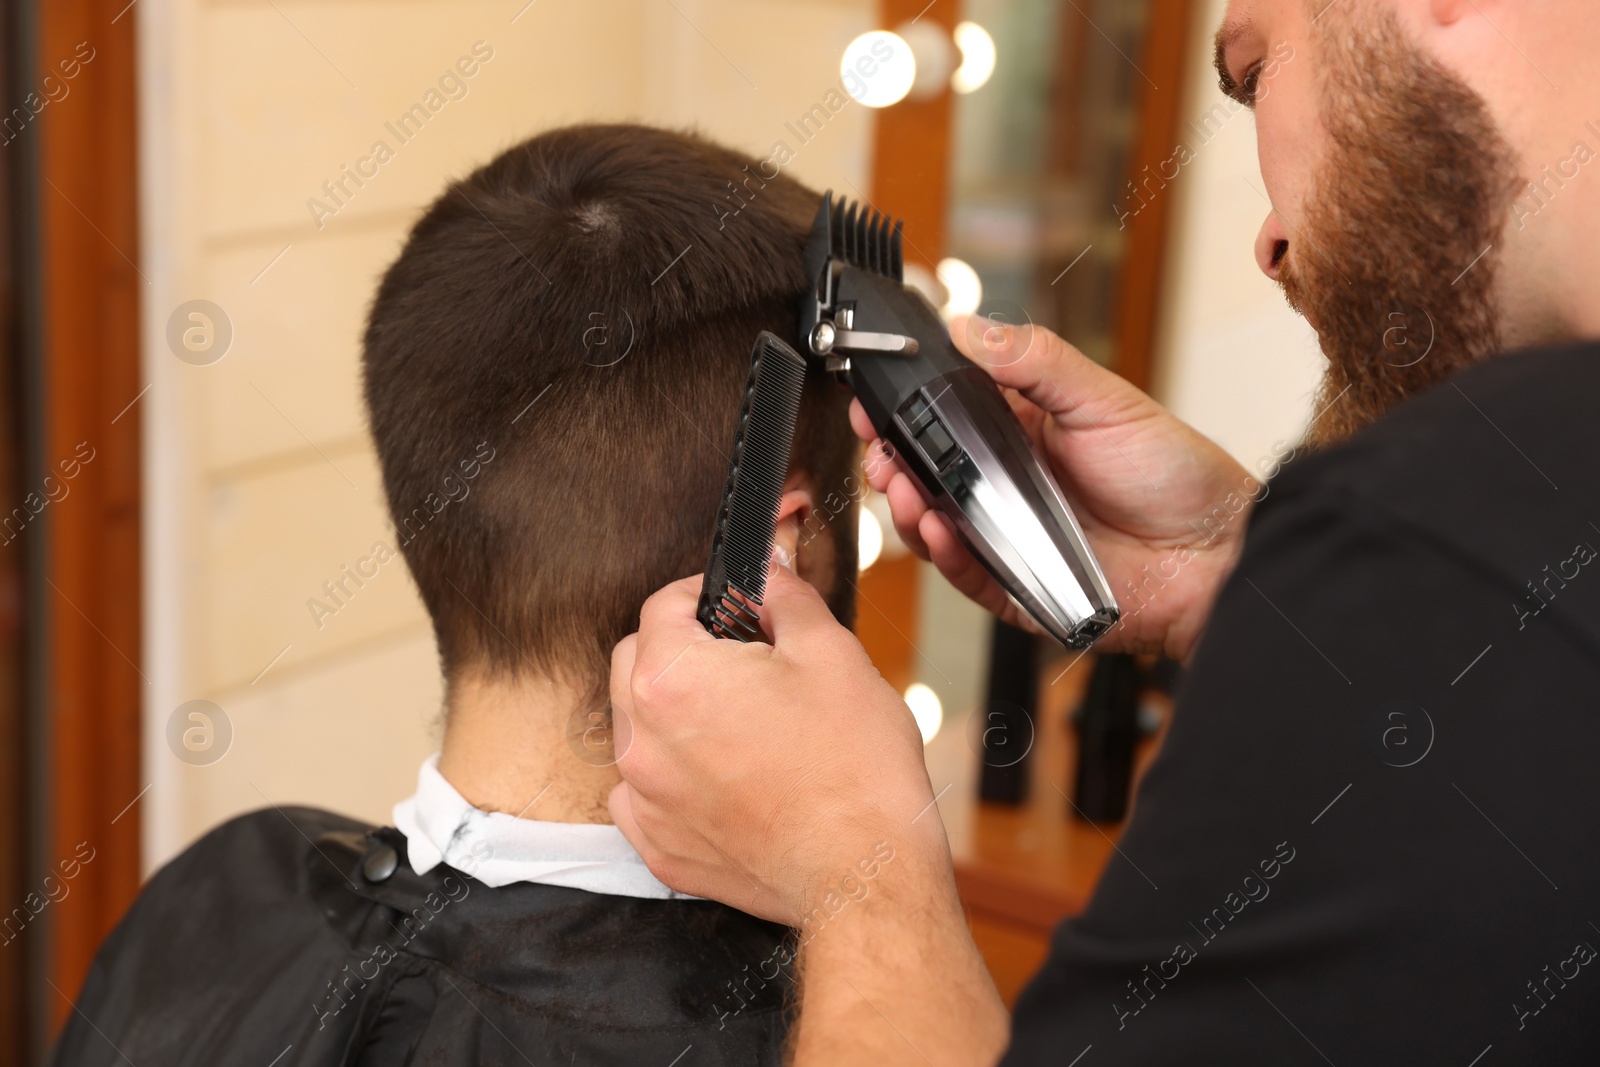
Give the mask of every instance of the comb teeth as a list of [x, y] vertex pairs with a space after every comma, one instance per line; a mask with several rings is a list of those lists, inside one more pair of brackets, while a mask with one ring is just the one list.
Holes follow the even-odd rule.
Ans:
[[903, 282], [902, 222], [853, 201], [841, 199], [833, 205], [830, 227], [834, 254], [853, 266]]
[[713, 620], [710, 629], [717, 636], [747, 642], [752, 638], [759, 636], [759, 614], [752, 606], [738, 598], [731, 590], [712, 606]]
[[773, 334], [763, 331], [755, 343], [723, 494], [697, 612], [700, 623], [717, 636], [746, 641], [760, 636], [758, 607], [762, 603], [805, 376], [805, 359]]

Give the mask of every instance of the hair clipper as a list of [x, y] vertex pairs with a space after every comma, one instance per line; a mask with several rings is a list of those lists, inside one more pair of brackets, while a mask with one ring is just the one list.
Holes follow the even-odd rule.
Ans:
[[1085, 649], [1114, 624], [1119, 615], [1115, 597], [1063, 494], [992, 378], [956, 350], [938, 312], [921, 294], [903, 283], [901, 223], [850, 202], [836, 202], [825, 194], [807, 244], [805, 262], [814, 289], [802, 298], [799, 345], [844, 378], [931, 507], [946, 515], [969, 550], [1040, 628], [1068, 647]]

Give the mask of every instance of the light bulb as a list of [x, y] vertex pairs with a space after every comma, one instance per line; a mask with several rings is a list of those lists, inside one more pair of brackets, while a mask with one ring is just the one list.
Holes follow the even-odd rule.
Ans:
[[982, 285], [977, 273], [969, 264], [959, 258], [947, 257], [936, 265], [937, 278], [944, 286], [948, 295], [943, 311], [946, 317], [973, 314], [982, 301]]
[[952, 75], [951, 82], [952, 89], [958, 93], [969, 93], [983, 86], [992, 76], [996, 63], [996, 48], [992, 37], [982, 26], [970, 21], [958, 23], [953, 32], [954, 41], [961, 54], [962, 62]]
[[858, 569], [865, 572], [880, 556], [884, 542], [884, 535], [881, 523], [869, 509], [861, 508], [860, 515], [858, 537]]
[[938, 734], [943, 718], [942, 703], [936, 693], [926, 684], [918, 682], [909, 686], [903, 696], [913, 715], [925, 745]]
[[841, 61], [840, 71], [844, 87], [856, 101], [868, 107], [881, 108], [895, 104], [906, 96], [916, 78], [916, 63], [910, 46], [903, 38], [889, 31], [877, 30], [860, 35], [847, 45]]

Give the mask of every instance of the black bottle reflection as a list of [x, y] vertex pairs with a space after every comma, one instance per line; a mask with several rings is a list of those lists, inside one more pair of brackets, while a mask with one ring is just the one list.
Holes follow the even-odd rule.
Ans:
[[1039, 639], [1030, 633], [996, 620], [992, 627], [988, 680], [979, 743], [981, 755], [979, 798], [984, 801], [1020, 805], [1027, 797], [1031, 748], [1034, 740], [1038, 691]]

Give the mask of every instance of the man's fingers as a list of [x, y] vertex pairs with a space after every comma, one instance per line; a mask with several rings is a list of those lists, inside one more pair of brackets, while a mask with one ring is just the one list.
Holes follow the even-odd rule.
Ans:
[[619, 766], [632, 750], [634, 739], [631, 693], [626, 704], [613, 701], [611, 721], [611, 738], [614, 763]]
[[1002, 387], [1002, 395], [1030, 437], [1038, 445], [1042, 435], [1042, 424], [1046, 416], [1044, 411], [1016, 390], [1009, 387]]
[[[608, 797], [608, 808], [614, 823], [660, 881], [676, 890], [698, 896], [706, 892], [705, 872], [709, 869], [715, 869], [723, 858], [700, 833], [681, 821], [665, 819], [665, 811], [623, 782], [613, 787]], [[736, 905], [749, 912], [759, 912], [758, 901], [741, 892]], [[653, 828], [657, 833], [653, 835], [646, 827]]]
[[806, 632], [822, 627], [840, 628], [832, 612], [816, 589], [787, 567], [776, 566], [769, 575], [764, 598], [759, 610], [763, 627], [777, 646]]
[[637, 635], [636, 660], [633, 673], [645, 670], [653, 678], [692, 643], [715, 640], [697, 619], [696, 613], [703, 576], [698, 575], [673, 582], [649, 597], [641, 609], [640, 627]]
[[1101, 425], [1122, 415], [1125, 410], [1147, 405], [1155, 410], [1154, 401], [1119, 376], [1096, 363], [1053, 332], [1039, 325], [1013, 326], [974, 316], [951, 321], [951, 337], [958, 348], [1000, 384], [1017, 390], [1038, 407], [1068, 422], [1077, 413], [1084, 425]]
[[[663, 871], [671, 866], [670, 857], [684, 852], [685, 834], [694, 834], [695, 839], [704, 840], [694, 831], [664, 823], [661, 817], [661, 809], [624, 781], [614, 786], [608, 795], [608, 810], [615, 824], [656, 875], [664, 881]], [[663, 832], [657, 838], [647, 827]]]
[[881, 439], [875, 439], [869, 444], [863, 463], [863, 471], [871, 488], [881, 493], [886, 492], [889, 481], [901, 470], [893, 456], [890, 446]]
[[852, 398], [849, 407], [849, 418], [852, 429], [863, 441], [871, 443], [878, 435], [863, 407], [858, 399]]
[[920, 532], [920, 523], [929, 510], [926, 503], [909, 476], [903, 472], [896, 472], [885, 487], [884, 491], [888, 501], [894, 525], [901, 540], [910, 550], [923, 559], [929, 558], [928, 548]]
[[609, 692], [613, 709], [632, 707], [631, 680], [637, 654], [638, 634], [629, 634], [615, 646], [612, 653]]
[[694, 575], [673, 582], [663, 587], [647, 599], [641, 609], [641, 630], [694, 620], [694, 614], [703, 580], [703, 575]]
[[633, 847], [643, 855], [650, 843], [638, 826], [633, 809], [633, 792], [626, 781], [615, 784], [608, 796], [608, 809], [613, 822]]
[[868, 445], [863, 462], [863, 472], [870, 486], [880, 493], [885, 492], [890, 479], [901, 469], [896, 460], [894, 449], [887, 441], [879, 437], [859, 401], [852, 399], [850, 410], [850, 417], [853, 429]]

